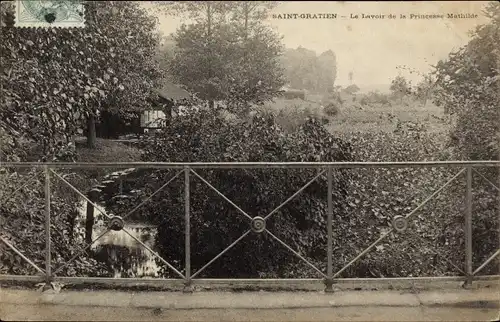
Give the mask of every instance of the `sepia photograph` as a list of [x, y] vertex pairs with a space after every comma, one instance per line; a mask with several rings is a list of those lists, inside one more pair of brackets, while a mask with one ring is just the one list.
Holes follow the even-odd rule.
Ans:
[[10, 0], [0, 2], [0, 321], [496, 321], [500, 316], [500, 1], [138, 1]]

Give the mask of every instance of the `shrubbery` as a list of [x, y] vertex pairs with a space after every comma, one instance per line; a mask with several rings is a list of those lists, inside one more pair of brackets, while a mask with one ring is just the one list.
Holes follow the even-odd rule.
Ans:
[[[408, 230], [402, 234], [391, 235], [374, 250], [361, 259], [346, 276], [362, 276], [369, 272], [368, 276], [425, 276], [456, 275], [461, 273], [446, 260], [464, 270], [465, 250], [464, 240], [465, 192], [465, 175], [461, 174], [454, 182], [414, 215]], [[379, 237], [379, 231], [388, 226], [394, 215], [405, 215], [410, 212], [460, 170], [459, 168], [412, 168], [390, 169], [381, 169], [352, 170], [346, 201], [347, 211], [350, 215], [363, 218], [363, 222], [369, 222], [369, 230], [362, 226], [353, 227], [352, 241], [360, 251]], [[450, 152], [446, 147], [446, 136], [428, 133], [423, 129], [411, 123], [401, 123], [395, 133], [351, 133], [348, 138], [353, 148], [353, 158], [358, 161], [403, 161], [446, 160], [452, 158]], [[476, 174], [473, 183], [473, 238], [474, 268], [479, 265], [498, 248], [498, 193]], [[340, 249], [337, 255], [352, 258], [355, 254], [348, 255], [349, 248]], [[492, 263], [482, 273], [495, 273], [498, 266]], [[438, 256], [436, 251], [445, 257]]]
[[[151, 161], [277, 161], [321, 161], [344, 160], [369, 161], [403, 161], [446, 160], [451, 156], [444, 145], [446, 138], [430, 134], [417, 124], [400, 122], [394, 133], [353, 133], [341, 140], [328, 133], [318, 121], [310, 119], [293, 133], [284, 133], [271, 116], [258, 113], [251, 122], [227, 123], [215, 114], [194, 115], [179, 120], [169, 128], [142, 142], [145, 153], [144, 158]], [[339, 269], [388, 229], [394, 215], [406, 215], [454, 175], [460, 169], [432, 168], [382, 169], [335, 170], [334, 223], [334, 270]], [[459, 272], [450, 262], [462, 269], [464, 261], [464, 177], [463, 175], [414, 215], [407, 233], [392, 235], [343, 273], [342, 277], [377, 277], [455, 275]], [[315, 170], [295, 170], [265, 169], [261, 170], [195, 170], [251, 216], [264, 216], [314, 176]], [[192, 175], [191, 190], [192, 259], [194, 270], [199, 269], [248, 229], [248, 220], [197, 178]], [[270, 230], [322, 269], [326, 269], [326, 180], [323, 176], [272, 218], [268, 224]], [[244, 239], [232, 250], [212, 264], [206, 272], [209, 277], [314, 277], [316, 273], [264, 234], [252, 235]], [[183, 180], [179, 179], [138, 212], [138, 217], [145, 217], [159, 226], [158, 241], [161, 255], [183, 268], [184, 231]], [[475, 176], [474, 235], [482, 237], [474, 239], [475, 266], [485, 260], [497, 248], [496, 195], [494, 190]], [[134, 190], [133, 198], [108, 205], [117, 213], [129, 210], [169, 179], [174, 172], [155, 171], [133, 177], [125, 184], [127, 191]], [[493, 272], [495, 267], [492, 263], [485, 272]], [[435, 251], [447, 258], [442, 259]]]
[[[292, 131], [283, 131], [271, 114], [259, 112], [250, 120], [227, 120], [218, 114], [205, 111], [178, 118], [162, 131], [144, 137], [141, 146], [144, 160], [175, 162], [250, 161], [411, 161], [451, 159], [452, 152], [446, 148], [446, 137], [428, 133], [423, 127], [411, 122], [399, 122], [394, 133], [351, 133], [347, 136], [338, 138], [326, 131], [322, 123], [310, 117]], [[334, 270], [338, 270], [388, 229], [394, 216], [407, 214], [455, 174], [459, 169], [434, 168], [394, 169], [379, 169], [334, 170]], [[377, 277], [455, 275], [459, 272], [450, 262], [463, 270], [464, 252], [465, 177], [463, 175], [414, 215], [407, 233], [391, 235], [373, 250], [345, 271], [341, 277]], [[294, 169], [194, 170], [251, 216], [265, 216], [317, 174], [317, 170]], [[249, 220], [192, 174], [191, 179], [191, 253], [193, 272], [202, 267], [249, 228]], [[324, 271], [326, 267], [326, 179], [324, 175], [268, 220], [268, 229]], [[316, 273], [268, 235], [251, 233], [207, 269], [200, 277], [315, 277]], [[184, 184], [182, 175], [128, 219], [148, 221], [158, 226], [157, 243], [160, 254], [179, 269], [184, 268]], [[21, 197], [30, 200], [25, 203], [2, 202], [2, 226], [15, 233], [5, 237], [43, 268], [44, 257], [43, 200], [43, 176], [33, 186], [17, 192], [17, 201]], [[474, 268], [483, 262], [498, 247], [497, 194], [482, 178], [475, 174], [473, 212]], [[82, 236], [72, 234], [77, 201], [64, 194], [64, 189], [55, 189], [52, 205], [55, 225], [53, 230], [54, 260], [59, 266], [81, 247]], [[123, 183], [123, 192], [128, 198], [108, 198], [107, 207], [110, 213], [125, 214], [172, 177], [178, 170], [145, 170], [131, 173]], [[2, 269], [4, 273], [22, 274], [30, 272], [26, 263], [14, 269], [20, 259], [2, 246]], [[67, 269], [64, 274], [100, 274], [95, 261], [84, 256]], [[11, 190], [27, 178], [28, 173], [18, 173], [9, 178]], [[495, 263], [491, 263], [482, 273], [495, 273]], [[163, 276], [175, 277], [164, 267]]]
[[295, 101], [287, 101], [286, 105], [279, 106], [278, 104], [269, 106], [267, 105], [255, 108], [250, 117], [256, 113], [264, 114], [269, 114], [273, 116], [274, 121], [281, 129], [287, 133], [290, 133], [295, 131], [301, 126], [305, 124], [308, 119], [314, 119], [318, 120], [323, 124], [327, 124], [331, 121], [326, 116], [323, 109], [319, 104], [309, 103], [305, 103], [302, 101], [297, 100]]
[[[2, 194], [0, 198], [0, 224], [2, 236], [40, 268], [45, 269], [45, 211], [44, 178], [43, 171], [35, 170], [11, 172], [4, 169], [0, 176], [0, 186], [2, 186]], [[65, 187], [52, 184], [51, 215], [52, 267], [57, 268], [62, 265], [82, 249], [83, 241], [82, 231], [75, 229], [78, 208], [78, 200], [73, 196], [67, 195]], [[0, 274], [15, 274], [19, 275], [32, 274], [37, 274], [36, 270], [23, 260], [2, 242], [0, 242]], [[98, 272], [101, 268], [96, 261], [88, 257], [84, 253], [57, 275], [64, 276], [84, 275]]]
[[[275, 122], [273, 116], [259, 113], [249, 121], [236, 124], [227, 123], [215, 112], [190, 116], [180, 119], [170, 127], [148, 138], [143, 142], [144, 160], [173, 162], [262, 161], [346, 161], [350, 159], [350, 148], [345, 142], [333, 136], [315, 119], [309, 119], [294, 132], [286, 134]], [[281, 169], [215, 170], [196, 169], [195, 171], [251, 216], [265, 216], [299, 189], [318, 173], [318, 169]], [[192, 174], [191, 187], [191, 234], [192, 265], [195, 270], [200, 268], [249, 229], [249, 220]], [[326, 179], [324, 175], [289, 203], [273, 215], [267, 222], [267, 228], [304, 256], [324, 262], [326, 258]], [[287, 274], [287, 264], [297, 263], [294, 255], [264, 233], [259, 235], [252, 233], [207, 269], [206, 273], [213, 277], [249, 277], [271, 272], [282, 276]], [[184, 231], [183, 180], [177, 180], [155, 197], [153, 202], [144, 206], [140, 211], [158, 226], [158, 245], [160, 254], [168, 260], [183, 266], [184, 250]], [[153, 191], [169, 179], [174, 171], [153, 171], [124, 185], [126, 190], [140, 189], [147, 181], [146, 190]], [[341, 216], [341, 204], [345, 196], [344, 177], [338, 172], [334, 181], [335, 216]], [[117, 212], [122, 212], [136, 204], [142, 193], [137, 193], [137, 198], [111, 206]], [[345, 227], [338, 225], [335, 230], [340, 234]]]
[[384, 106], [390, 106], [391, 102], [390, 98], [388, 94], [384, 94], [377, 91], [373, 91], [368, 93], [361, 96], [360, 103], [362, 105], [373, 105], [378, 104]]
[[339, 107], [333, 103], [331, 103], [324, 107], [324, 113], [327, 115], [332, 117], [338, 115], [338, 114], [340, 111]]

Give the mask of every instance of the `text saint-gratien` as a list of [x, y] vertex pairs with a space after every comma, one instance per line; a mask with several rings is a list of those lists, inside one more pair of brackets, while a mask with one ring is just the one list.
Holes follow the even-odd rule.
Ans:
[[287, 13], [283, 14], [272, 14], [272, 18], [275, 19], [335, 19], [337, 18], [337, 14], [333, 13], [313, 13], [315, 14], [307, 13], [300, 13], [302, 14], [294, 13]]

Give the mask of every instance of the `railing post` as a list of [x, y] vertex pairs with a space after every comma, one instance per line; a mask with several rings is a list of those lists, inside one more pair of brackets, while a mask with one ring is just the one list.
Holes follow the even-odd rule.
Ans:
[[[86, 208], [85, 231], [85, 240], [87, 245], [92, 243], [93, 237], [93, 228], [95, 219], [94, 216], [95, 209], [92, 203], [87, 201], [86, 204]], [[97, 202], [99, 197], [99, 193], [97, 189], [93, 188], [88, 194], [89, 199], [93, 202]]]
[[44, 190], [45, 196], [45, 230], [46, 252], [45, 264], [46, 276], [46, 282], [49, 283], [52, 281], [51, 264], [51, 226], [50, 211], [51, 213], [50, 206], [51, 201], [50, 192], [50, 172], [49, 168], [46, 164], [44, 168], [45, 170], [45, 192]]
[[184, 188], [185, 204], [185, 287], [184, 291], [188, 292], [192, 292], [191, 277], [191, 267], [190, 244], [190, 168], [186, 166], [184, 169], [185, 184]]
[[332, 184], [332, 167], [329, 165], [327, 173], [328, 186], [327, 199], [327, 235], [328, 233], [327, 242], [327, 277], [325, 281], [325, 292], [333, 292], [333, 229], [332, 225], [333, 217], [333, 206], [332, 193], [333, 189]]
[[466, 259], [465, 268], [466, 278], [465, 282], [463, 286], [466, 288], [471, 286], [473, 278], [472, 257], [472, 167], [468, 165], [466, 175], [466, 197], [465, 204], [466, 202], [465, 225], [465, 230], [464, 228], [465, 236], [465, 255]]

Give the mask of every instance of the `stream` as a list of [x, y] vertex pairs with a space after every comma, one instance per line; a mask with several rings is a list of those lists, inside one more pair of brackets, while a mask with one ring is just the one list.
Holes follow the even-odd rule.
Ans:
[[[116, 278], [127, 278], [158, 277], [159, 268], [155, 261], [155, 256], [138, 242], [124, 231], [115, 231], [111, 230], [92, 245], [91, 248], [95, 253], [98, 260], [108, 264], [111, 269], [111, 274]], [[124, 228], [132, 235], [140, 240], [150, 248], [155, 250], [155, 243], [156, 227], [140, 222], [127, 222], [126, 219]], [[106, 228], [103, 214], [98, 209], [94, 209], [94, 214], [95, 222], [93, 228], [92, 238], [94, 239], [104, 232]], [[84, 229], [86, 216], [86, 201], [82, 200], [79, 213], [77, 220], [80, 229]], [[104, 207], [99, 207], [102, 212], [106, 213]]]

